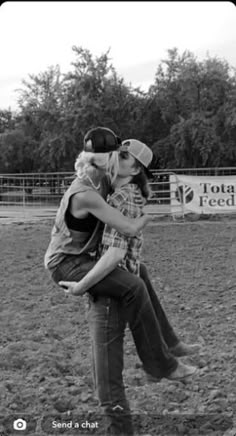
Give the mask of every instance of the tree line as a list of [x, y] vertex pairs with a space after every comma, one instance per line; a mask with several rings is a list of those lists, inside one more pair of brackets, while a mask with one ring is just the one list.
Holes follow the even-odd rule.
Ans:
[[75, 159], [82, 148], [83, 136], [88, 129], [99, 125], [109, 127], [124, 139], [133, 137], [145, 142], [153, 151], [156, 158], [153, 168], [179, 168], [235, 166], [236, 148], [236, 70], [224, 60], [208, 56], [200, 62], [191, 51], [186, 51], [181, 54], [176, 47], [167, 51], [167, 58], [161, 61], [157, 67], [154, 82], [146, 92], [127, 84], [117, 73], [109, 58], [109, 51], [97, 57], [93, 56], [90, 51], [81, 47], [72, 47], [75, 58], [70, 72], [66, 74], [61, 73], [59, 66], [52, 66], [37, 75], [29, 75], [28, 79], [22, 81], [22, 87], [18, 91], [18, 111], [0, 110], [0, 173], [9, 173], [63, 171], [73, 171]]

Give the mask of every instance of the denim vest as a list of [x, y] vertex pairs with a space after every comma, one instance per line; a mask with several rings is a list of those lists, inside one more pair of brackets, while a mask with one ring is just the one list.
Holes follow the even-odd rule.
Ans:
[[[65, 219], [65, 214], [68, 207], [71, 196], [77, 193], [96, 190], [86, 178], [80, 179], [76, 177], [68, 189], [64, 194], [57, 212], [54, 225], [51, 234], [51, 239], [44, 258], [44, 265], [46, 269], [54, 268], [68, 255], [79, 255], [83, 253], [91, 253], [95, 252], [101, 239], [102, 232], [104, 225], [101, 221], [98, 221], [92, 233], [76, 231], [68, 228]], [[100, 181], [100, 188], [99, 193], [105, 200], [110, 190], [110, 184], [107, 177], [105, 175]]]

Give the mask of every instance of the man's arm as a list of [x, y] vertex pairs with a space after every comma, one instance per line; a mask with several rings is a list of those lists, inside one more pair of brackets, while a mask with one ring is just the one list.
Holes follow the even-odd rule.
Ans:
[[120, 211], [109, 205], [106, 202], [99, 194], [93, 191], [87, 191], [83, 193], [75, 194], [72, 198], [72, 213], [76, 218], [76, 212], [83, 210], [88, 212], [92, 214], [97, 217], [100, 221], [114, 228], [119, 232], [128, 236], [135, 236], [148, 222], [152, 221], [152, 217], [148, 215], [144, 215], [138, 218], [131, 219], [123, 215]]
[[62, 281], [58, 284], [63, 287], [68, 293], [72, 293], [74, 295], [81, 295], [83, 294], [109, 274], [119, 263], [124, 257], [126, 253], [126, 250], [118, 247], [109, 247], [108, 249], [98, 261], [95, 265], [85, 276], [85, 277], [78, 282], [74, 282]]

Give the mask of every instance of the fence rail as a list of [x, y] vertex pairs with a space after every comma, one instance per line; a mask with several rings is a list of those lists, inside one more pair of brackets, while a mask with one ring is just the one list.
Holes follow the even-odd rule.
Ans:
[[63, 194], [71, 182], [74, 176], [70, 171], [65, 173], [37, 173], [15, 174], [0, 174], [0, 205], [31, 206], [29, 205], [38, 206], [53, 205], [57, 206]]
[[[70, 172], [53, 172], [49, 173], [32, 173], [10, 174], [0, 174], [0, 207], [19, 206], [24, 208], [32, 206], [37, 207], [57, 207], [63, 194], [74, 178], [74, 173]], [[162, 214], [171, 214], [171, 200], [176, 193], [173, 189], [173, 183], [176, 191], [176, 183], [178, 184], [177, 174], [194, 175], [202, 175], [217, 176], [236, 175], [236, 167], [229, 167], [225, 168], [193, 168], [152, 170], [152, 177], [150, 180], [150, 185], [152, 189], [152, 198], [148, 201], [147, 210], [149, 213]], [[179, 214], [183, 214], [183, 209], [180, 202], [179, 210]], [[174, 176], [175, 183], [170, 182], [170, 175]]]

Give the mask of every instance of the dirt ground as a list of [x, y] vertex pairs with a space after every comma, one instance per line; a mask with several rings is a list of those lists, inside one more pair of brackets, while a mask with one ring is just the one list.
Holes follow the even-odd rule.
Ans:
[[[236, 283], [236, 221], [219, 220], [180, 223], [160, 222], [145, 229], [145, 244], [143, 255], [156, 290], [178, 334], [188, 343], [199, 342], [204, 346], [202, 352], [198, 355], [182, 359], [199, 367], [199, 373], [188, 381], [174, 383], [164, 379], [159, 383], [148, 383], [140, 366], [131, 335], [127, 329], [125, 344], [125, 362], [124, 377], [127, 394], [135, 419], [139, 419], [139, 428], [136, 435], [215, 435], [236, 436], [236, 396], [236, 301], [235, 297]], [[52, 219], [45, 219], [37, 222], [0, 223], [0, 238], [1, 242], [0, 261], [1, 266], [0, 345], [0, 435], [26, 434], [41, 436], [48, 434], [62, 434], [62, 429], [49, 430], [44, 421], [44, 416], [67, 419], [72, 417], [87, 424], [85, 430], [67, 431], [67, 435], [80, 434], [103, 434], [96, 426], [99, 408], [93, 389], [88, 327], [86, 320], [84, 299], [80, 297], [67, 297], [51, 280], [43, 268], [43, 256], [49, 241]], [[13, 419], [22, 418], [27, 421], [27, 431], [13, 431]]]

